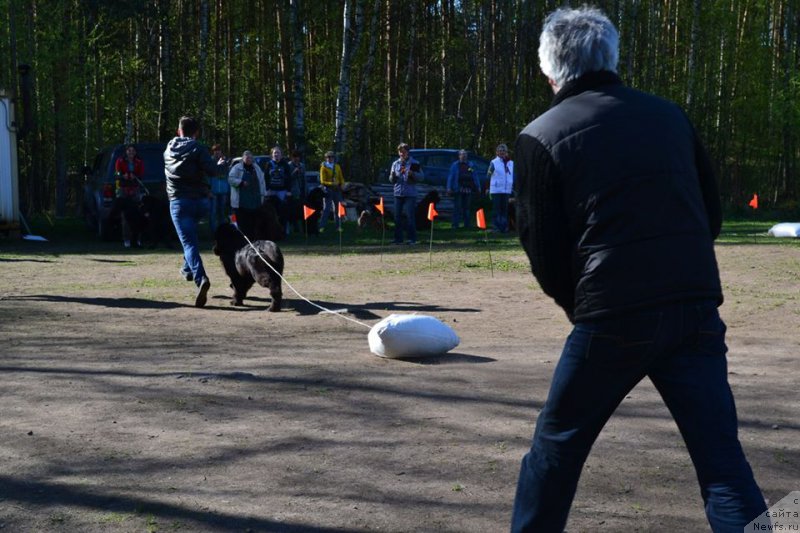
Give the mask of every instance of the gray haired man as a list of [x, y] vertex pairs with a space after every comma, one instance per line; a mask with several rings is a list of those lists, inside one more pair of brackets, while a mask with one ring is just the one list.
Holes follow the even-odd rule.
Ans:
[[737, 415], [727, 377], [725, 326], [718, 313], [722, 293], [713, 243], [721, 228], [721, 210], [717, 186], [706, 152], [686, 115], [675, 104], [624, 86], [617, 75], [619, 33], [602, 11], [586, 8], [557, 10], [546, 19], [540, 40], [540, 65], [556, 95], [551, 108], [523, 129], [516, 143], [516, 196], [520, 237], [541, 288], [561, 306], [574, 325], [557, 364], [546, 403], [537, 420], [532, 445], [522, 462], [512, 521], [512, 531], [563, 532], [583, 465], [598, 434], [627, 393], [646, 376], [652, 381], [676, 421], [694, 464], [709, 524], [714, 532], [739, 532], [766, 507], [737, 437]]

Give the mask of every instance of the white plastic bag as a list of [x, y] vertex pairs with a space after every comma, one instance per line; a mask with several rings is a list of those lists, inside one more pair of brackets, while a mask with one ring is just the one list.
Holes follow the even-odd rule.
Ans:
[[423, 315], [406, 315], [392, 314], [373, 326], [368, 335], [368, 339], [371, 352], [381, 357], [390, 358], [418, 358], [446, 353], [456, 347], [460, 342], [458, 335], [448, 326], [434, 317]]
[[768, 232], [768, 234], [774, 237], [790, 237], [795, 238], [800, 237], [800, 223], [780, 223], [773, 226]]

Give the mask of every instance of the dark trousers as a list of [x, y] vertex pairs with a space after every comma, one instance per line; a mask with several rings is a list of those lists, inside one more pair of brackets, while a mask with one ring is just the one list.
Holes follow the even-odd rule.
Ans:
[[417, 238], [415, 214], [416, 202], [416, 197], [406, 196], [394, 196], [394, 213], [395, 219], [394, 242], [399, 244], [403, 242], [403, 218], [405, 217], [405, 221], [408, 240], [415, 242]]
[[737, 437], [737, 417], [733, 398], [727, 379], [725, 328], [713, 301], [672, 305], [620, 318], [577, 323], [568, 338], [554, 373], [547, 401], [538, 418], [531, 448], [522, 461], [512, 519], [512, 532], [563, 532], [585, 459], [603, 426], [631, 389], [646, 376], [650, 378], [676, 421], [695, 467], [707, 518], [714, 532], [741, 532], [750, 521], [767, 509]]

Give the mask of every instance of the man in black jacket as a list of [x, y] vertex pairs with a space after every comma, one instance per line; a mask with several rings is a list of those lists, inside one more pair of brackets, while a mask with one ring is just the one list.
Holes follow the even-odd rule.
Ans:
[[164, 154], [167, 196], [170, 202], [170, 214], [184, 250], [184, 262], [181, 272], [187, 281], [194, 281], [198, 288], [195, 300], [195, 306], [202, 307], [206, 304], [210, 282], [205, 272], [199, 250], [198, 223], [207, 216], [209, 209], [209, 187], [205, 176], [216, 176], [225, 170], [224, 158], [214, 163], [207, 148], [196, 140], [200, 132], [200, 125], [194, 118], [185, 116], [180, 119], [176, 137], [169, 142]]
[[714, 531], [739, 531], [766, 508], [737, 437], [737, 416], [727, 379], [725, 329], [717, 310], [722, 294], [713, 244], [722, 224], [717, 185], [707, 156], [687, 116], [674, 103], [625, 87], [616, 73], [619, 37], [612, 23], [597, 8], [560, 9], [549, 16], [541, 34], [539, 53], [541, 67], [556, 95], [550, 109], [532, 122], [518, 136], [515, 187], [520, 237], [541, 288], [561, 306], [574, 325], [555, 371], [547, 401], [538, 418], [530, 452], [523, 459], [512, 520], [512, 531], [563, 532], [584, 461], [595, 439], [622, 399], [646, 376], [653, 382], [677, 423], [695, 466], [709, 523]]

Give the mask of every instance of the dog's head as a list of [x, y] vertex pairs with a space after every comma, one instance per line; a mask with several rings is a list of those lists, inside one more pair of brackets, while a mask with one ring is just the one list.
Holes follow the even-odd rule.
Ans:
[[320, 210], [323, 208], [323, 198], [324, 194], [321, 187], [316, 187], [308, 193], [306, 200], [307, 205], [313, 209]]
[[440, 196], [437, 190], [432, 189], [425, 195], [422, 201], [422, 204], [425, 205], [432, 203], [437, 204], [440, 200]]
[[218, 256], [232, 256], [241, 248], [247, 244], [246, 240], [239, 230], [231, 224], [227, 223], [223, 223], [218, 226], [215, 232], [213, 250], [214, 254]]
[[278, 242], [284, 239], [285, 235], [284, 229], [281, 224], [276, 209], [270, 202], [267, 202], [259, 208], [255, 226], [253, 240], [269, 240], [274, 242]]

